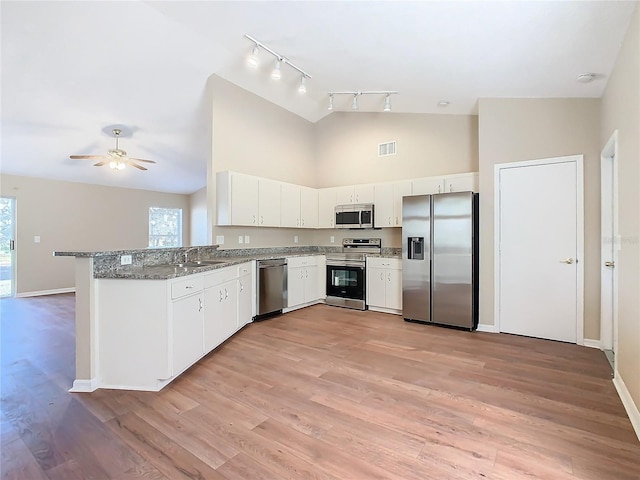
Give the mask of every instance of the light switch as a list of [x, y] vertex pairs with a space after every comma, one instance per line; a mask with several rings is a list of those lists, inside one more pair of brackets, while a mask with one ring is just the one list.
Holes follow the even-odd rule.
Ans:
[[297, 244], [299, 240], [299, 239], [298, 235], [295, 235], [294, 238], [294, 243], [296, 243]]
[[216, 238], [216, 244], [221, 245], [225, 244], [224, 243], [224, 236], [222, 235], [217, 235]]
[[244, 238], [244, 242], [245, 244], [249, 244], [250, 243], [250, 239], [249, 235], [245, 235]]
[[132, 263], [132, 255], [122, 255], [121, 258], [121, 265], [131, 265]]
[[40, 243], [41, 239], [42, 238], [38, 235], [37, 235], [35, 236], [34, 237], [34, 243]]
[[243, 236], [241, 234], [238, 238], [238, 242], [239, 244], [243, 244], [244, 242]]
[[335, 236], [331, 235], [333, 236], [330, 236], [330, 243], [335, 243]]

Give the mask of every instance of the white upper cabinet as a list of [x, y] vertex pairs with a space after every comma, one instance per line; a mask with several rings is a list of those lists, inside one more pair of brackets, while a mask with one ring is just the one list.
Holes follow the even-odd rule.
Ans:
[[259, 218], [259, 194], [258, 190], [259, 184], [259, 178], [232, 172], [218, 172], [216, 178], [217, 225], [240, 225], [257, 226]]
[[280, 225], [283, 227], [300, 227], [301, 220], [300, 219], [301, 197], [301, 187], [293, 184], [283, 183], [281, 186], [281, 221]]
[[319, 214], [318, 223], [319, 228], [335, 228], [335, 207], [337, 204], [337, 188], [333, 187], [329, 188], [323, 188], [318, 191], [318, 210]]
[[465, 191], [469, 191], [478, 192], [478, 172], [472, 172], [470, 173], [455, 174], [443, 176], [425, 177], [412, 180], [412, 194], [414, 195], [443, 193]]
[[374, 190], [375, 209], [374, 214], [375, 227], [395, 227], [402, 226], [402, 197], [405, 195], [411, 195], [412, 191], [412, 185], [410, 180], [402, 181], [390, 183], [376, 184]]
[[276, 227], [280, 226], [281, 208], [281, 196], [280, 198], [281, 183], [276, 181], [265, 179], [259, 179], [259, 226], [263, 226]]
[[317, 228], [319, 224], [319, 193], [317, 189], [302, 186], [300, 189], [300, 209], [301, 227], [306, 228]]
[[364, 184], [362, 185], [353, 185], [336, 187], [337, 197], [337, 205], [353, 204], [374, 203], [374, 184]]

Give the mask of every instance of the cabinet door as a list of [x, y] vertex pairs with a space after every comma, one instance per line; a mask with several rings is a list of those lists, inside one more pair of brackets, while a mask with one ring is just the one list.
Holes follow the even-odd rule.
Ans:
[[231, 173], [231, 197], [230, 201], [231, 215], [231, 225], [243, 225], [256, 226], [258, 221], [258, 206], [259, 202], [258, 191], [259, 179], [255, 177], [235, 173]]
[[367, 267], [367, 305], [372, 305], [375, 307], [385, 307], [385, 293], [384, 293], [386, 284], [385, 269], [383, 268]]
[[374, 219], [375, 227], [389, 227], [393, 226], [394, 220], [393, 183], [383, 183], [374, 185], [374, 203], [375, 207], [374, 214]]
[[259, 179], [259, 226], [267, 226], [276, 227], [280, 226], [280, 214], [281, 210], [280, 193], [280, 188], [281, 184], [278, 182], [266, 179]]
[[412, 180], [412, 195], [432, 194], [439, 193], [443, 193], [444, 189], [444, 177], [440, 176], [436, 176], [432, 177], [425, 177]]
[[351, 204], [356, 203], [354, 193], [354, 187], [350, 185], [351, 186], [346, 186], [336, 187], [336, 205], [340, 205]]
[[402, 270], [394, 269], [386, 269], [386, 280], [385, 299], [386, 307], [389, 308], [398, 310], [402, 310]]
[[319, 213], [318, 226], [320, 228], [335, 228], [335, 207], [337, 204], [337, 193], [336, 188], [324, 188], [319, 190], [318, 195], [318, 209]]
[[309, 266], [304, 269], [305, 276], [304, 281], [304, 298], [305, 302], [309, 302], [314, 301], [318, 299], [318, 266]]
[[466, 173], [461, 175], [447, 176], [445, 179], [445, 192], [452, 192], [469, 191], [478, 192], [478, 173]]
[[238, 328], [240, 328], [252, 321], [252, 304], [253, 300], [252, 277], [250, 274], [241, 276], [237, 281], [238, 301]]
[[300, 226], [304, 228], [317, 228], [319, 223], [319, 197], [318, 190], [307, 187], [301, 187], [300, 192]]
[[206, 310], [204, 318], [204, 336], [205, 350], [209, 352], [227, 339], [237, 330], [238, 325], [237, 289], [236, 280], [233, 280], [207, 288], [204, 292]]
[[412, 186], [411, 181], [403, 181], [401, 182], [397, 182], [393, 184], [393, 219], [392, 226], [398, 227], [402, 225], [402, 197], [406, 195], [411, 195], [412, 191]]
[[374, 184], [368, 184], [366, 185], [354, 185], [354, 199], [353, 203], [359, 204], [368, 203], [374, 203]]
[[202, 293], [177, 300], [172, 303], [172, 361], [173, 375], [176, 375], [192, 364], [204, 354], [203, 335], [203, 324], [204, 306]]
[[300, 227], [301, 196], [300, 187], [292, 184], [281, 184], [281, 218], [280, 227]]
[[288, 267], [287, 278], [288, 299], [287, 306], [292, 307], [299, 305], [305, 302], [304, 295], [304, 287], [305, 267]]

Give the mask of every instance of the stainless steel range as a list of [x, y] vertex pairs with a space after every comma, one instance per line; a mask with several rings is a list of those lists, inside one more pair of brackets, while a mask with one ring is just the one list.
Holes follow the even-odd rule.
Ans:
[[330, 305], [365, 310], [366, 306], [366, 254], [381, 254], [381, 238], [362, 239], [356, 238], [345, 238], [342, 243], [342, 252], [327, 254], [326, 296], [326, 303]]

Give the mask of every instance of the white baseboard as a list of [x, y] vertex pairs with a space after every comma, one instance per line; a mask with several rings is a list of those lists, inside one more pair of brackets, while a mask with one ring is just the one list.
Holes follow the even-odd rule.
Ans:
[[583, 346], [599, 349], [601, 350], [601, 341], [599, 340], [590, 339], [584, 338], [583, 341]]
[[640, 441], [640, 411], [638, 407], [634, 402], [624, 382], [616, 370], [613, 382], [615, 387], [623, 404], [638, 438]]
[[69, 392], [76, 393], [89, 393], [95, 391], [98, 387], [97, 380], [95, 379], [83, 380], [77, 379], [73, 381], [73, 385]]
[[28, 292], [16, 293], [15, 297], [18, 298], [32, 297], [36, 296], [51, 295], [67, 293], [75, 293], [75, 287], [71, 287], [67, 288], [55, 289], [48, 290], [36, 291]]
[[498, 328], [494, 325], [482, 324], [478, 324], [477, 329], [478, 332], [496, 333], [500, 333], [499, 332]]
[[385, 313], [397, 315], [402, 315], [402, 310], [399, 310], [387, 308], [372, 306], [368, 306], [368, 310], [383, 313]]

